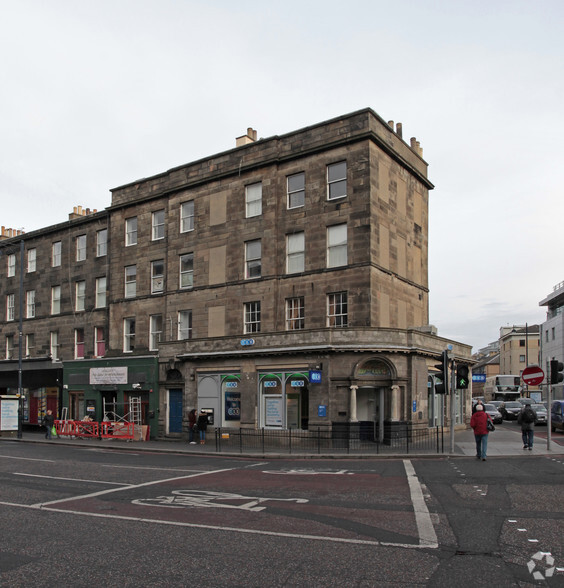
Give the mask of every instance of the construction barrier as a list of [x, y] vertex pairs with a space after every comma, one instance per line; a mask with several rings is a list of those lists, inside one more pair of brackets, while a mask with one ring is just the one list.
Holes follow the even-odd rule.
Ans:
[[100, 438], [111, 438], [132, 440], [134, 437], [134, 423], [126, 422], [118, 422], [105, 421], [101, 423]]
[[55, 426], [58, 436], [68, 436], [86, 438], [99, 438], [99, 423], [92, 421], [73, 421], [67, 420], [65, 421], [55, 420]]
[[105, 422], [100, 423], [93, 421], [55, 420], [55, 426], [58, 436], [65, 436], [81, 438], [90, 438], [119, 439], [134, 440], [134, 424], [129, 422]]

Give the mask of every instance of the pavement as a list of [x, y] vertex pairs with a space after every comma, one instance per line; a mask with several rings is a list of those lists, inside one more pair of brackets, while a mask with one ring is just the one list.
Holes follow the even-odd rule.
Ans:
[[[284, 452], [273, 452], [263, 453], [251, 450], [242, 452], [216, 452], [215, 440], [209, 439], [206, 445], [190, 445], [186, 441], [172, 440], [130, 441], [109, 439], [60, 437], [52, 440], [45, 439], [44, 432], [39, 430], [23, 430], [21, 439], [17, 439], [10, 433], [0, 432], [0, 442], [20, 442], [45, 444], [54, 443], [67, 446], [153, 452], [179, 453], [183, 454], [246, 457], [258, 457], [288, 459], [313, 458], [317, 459], [326, 458], [347, 459], [404, 457], [400, 454], [374, 454], [373, 452], [364, 454], [324, 453], [299, 454]], [[564, 455], [564, 434], [557, 432], [551, 434], [550, 445], [547, 440], [547, 427], [536, 427], [533, 451], [523, 450], [520, 427], [514, 423], [504, 421], [503, 425], [496, 425], [496, 430], [489, 435], [487, 451], [488, 459], [506, 456], [543, 455]], [[450, 440], [448, 432], [445, 433], [445, 450], [443, 454], [431, 453], [421, 454], [409, 453], [409, 457], [436, 457], [442, 455], [448, 455], [452, 457], [475, 456], [476, 448], [472, 428], [455, 432], [454, 452], [450, 452]]]

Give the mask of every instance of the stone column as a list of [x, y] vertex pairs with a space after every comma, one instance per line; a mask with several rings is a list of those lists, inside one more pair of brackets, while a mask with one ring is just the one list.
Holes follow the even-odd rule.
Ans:
[[391, 395], [390, 418], [391, 421], [400, 421], [399, 409], [400, 411], [400, 393], [401, 393], [399, 385], [392, 385], [391, 388], [392, 393]]
[[357, 422], [357, 399], [356, 394], [358, 387], [357, 385], [350, 385], [350, 401], [349, 412], [350, 416], [349, 421], [352, 422]]

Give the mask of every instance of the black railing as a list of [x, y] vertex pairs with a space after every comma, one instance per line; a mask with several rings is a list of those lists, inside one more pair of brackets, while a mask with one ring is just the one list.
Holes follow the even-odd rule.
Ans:
[[363, 435], [361, 429], [354, 423], [339, 423], [339, 427], [331, 426], [313, 426], [306, 430], [293, 429], [281, 430], [277, 429], [225, 428], [215, 428], [216, 451], [220, 452], [259, 453], [322, 454], [408, 454], [412, 453], [431, 454], [444, 454], [444, 433], [442, 427], [419, 429], [406, 427], [395, 430], [385, 429], [383, 437]]

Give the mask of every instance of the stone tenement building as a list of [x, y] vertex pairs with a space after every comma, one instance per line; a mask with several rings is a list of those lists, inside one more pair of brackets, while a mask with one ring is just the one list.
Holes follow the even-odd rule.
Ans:
[[[428, 191], [432, 188], [418, 141], [403, 142], [400, 124], [387, 123], [370, 109], [366, 109], [280, 136], [257, 140], [256, 131], [250, 128], [233, 149], [112, 190], [111, 205], [104, 211], [73, 214], [68, 222], [0, 242], [3, 253], [1, 296], [7, 301], [0, 325], [6, 344], [6, 359], [0, 362], [0, 389], [13, 387], [18, 290], [18, 245], [23, 238], [28, 263], [33, 248], [37, 272], [24, 271], [24, 295], [34, 290], [34, 313], [23, 320], [24, 336], [34, 339], [24, 362], [61, 358], [63, 385], [51, 380], [49, 395], [78, 418], [85, 410], [101, 420], [104, 403], [127, 404], [132, 395], [142, 397], [144, 423], [151, 426], [151, 435], [181, 435], [190, 408], [206, 409], [217, 427], [303, 428], [357, 421], [375, 430], [397, 426], [428, 427], [442, 418], [443, 408], [428, 385], [428, 373], [449, 344], [452, 357], [470, 364], [470, 346], [439, 338], [428, 322]], [[54, 267], [55, 243], [60, 243], [60, 265]]]

